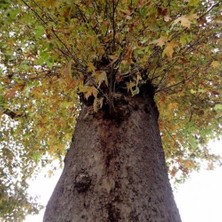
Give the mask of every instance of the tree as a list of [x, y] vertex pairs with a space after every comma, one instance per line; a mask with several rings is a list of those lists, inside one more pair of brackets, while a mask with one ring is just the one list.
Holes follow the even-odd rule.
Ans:
[[[0, 113], [1, 119], [0, 182], [0, 217], [7, 221], [21, 220], [28, 213], [37, 212], [40, 207], [26, 192], [28, 186], [27, 179], [38, 169], [58, 158], [62, 161], [64, 155], [65, 168], [47, 208], [44, 221], [181, 221], [174, 201], [167, 174], [167, 170], [175, 182], [183, 182], [190, 172], [199, 168], [200, 161], [207, 161], [209, 168], [220, 162], [220, 157], [211, 154], [207, 146], [208, 140], [220, 137], [221, 125], [221, 58], [221, 24], [222, 18], [221, 1], [206, 0], [156, 1], [132, 0], [127, 1], [111, 0], [86, 1], [40, 0], [4, 0], [0, 2], [1, 28], [0, 56], [1, 60], [0, 84]], [[166, 167], [163, 149], [166, 157]]]

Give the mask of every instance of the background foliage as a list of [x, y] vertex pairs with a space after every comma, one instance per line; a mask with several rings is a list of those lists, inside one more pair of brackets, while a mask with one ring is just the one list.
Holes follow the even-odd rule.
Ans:
[[22, 220], [27, 213], [37, 212], [40, 207], [35, 201], [27, 195], [26, 190], [28, 185], [27, 181], [36, 169], [43, 167], [57, 157], [62, 160], [71, 140], [76, 118], [80, 109], [79, 93], [83, 94], [86, 100], [93, 98], [93, 108], [96, 112], [107, 104], [112, 112], [115, 108], [112, 102], [118, 94], [136, 95], [147, 82], [151, 83], [155, 89], [155, 98], [160, 112], [159, 123], [163, 144], [167, 159], [170, 174], [176, 182], [182, 182], [192, 170], [197, 170], [204, 159], [210, 169], [216, 164], [220, 164], [219, 157], [211, 154], [207, 147], [207, 143], [211, 139], [219, 137], [221, 129], [221, 87], [222, 55], [221, 51], [222, 41], [222, 1], [204, 0], [163, 0], [159, 1], [131, 0], [43, 0], [1, 0], [0, 5], [0, 114], [1, 118], [0, 143], [0, 217], [7, 221]]

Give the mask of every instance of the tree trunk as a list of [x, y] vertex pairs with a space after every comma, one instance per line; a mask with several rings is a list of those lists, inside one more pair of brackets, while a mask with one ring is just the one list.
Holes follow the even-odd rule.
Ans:
[[147, 93], [143, 93], [132, 97], [121, 97], [115, 100], [115, 115], [110, 116], [103, 110], [93, 114], [90, 107], [83, 105], [76, 127], [71, 147], [66, 156], [64, 169], [60, 179], [48, 204], [46, 210], [44, 217], [44, 222], [117, 222], [122, 221], [131, 222], [180, 222], [181, 220], [173, 196], [167, 173], [158, 124], [158, 111], [152, 96]]

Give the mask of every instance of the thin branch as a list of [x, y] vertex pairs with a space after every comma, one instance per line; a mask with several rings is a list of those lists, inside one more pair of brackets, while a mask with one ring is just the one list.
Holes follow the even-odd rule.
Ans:
[[222, 3], [221, 1], [218, 1], [218, 2], [212, 5], [205, 13], [201, 15], [198, 19], [200, 19], [206, 16], [209, 12], [213, 10], [213, 8], [214, 8], [218, 6]]
[[175, 139], [171, 134], [167, 127], [165, 125], [164, 128], [166, 131], [168, 135], [173, 141], [174, 143], [179, 145], [181, 148], [181, 144], [177, 141]]
[[30, 9], [37, 18], [45, 25], [47, 25], [47, 22], [45, 21], [44, 20], [30, 5], [25, 2], [27, 1], [21, 0], [28, 8], [29, 9]]
[[161, 88], [156, 90], [155, 93], [161, 92], [162, 91], [166, 91], [170, 89], [178, 86], [185, 83], [195, 77], [193, 76], [195, 75], [192, 75], [186, 79], [184, 79], [176, 83], [169, 86], [167, 86], [161, 89]]
[[32, 0], [32, 1], [44, 14], [48, 19], [55, 23], [56, 23], [54, 19], [48, 14], [50, 13], [46, 13], [43, 8], [44, 7], [40, 7], [36, 2], [37, 1]]
[[113, 36], [112, 46], [112, 50], [115, 51], [115, 41], [116, 31], [115, 16], [115, 0], [112, 0], [112, 17], [111, 18], [112, 22]]
[[[198, 39], [197, 39], [188, 45], [185, 45], [182, 49], [181, 47], [180, 51], [182, 55], [189, 54], [196, 49], [196, 47], [202, 44], [203, 43], [205, 43], [203, 42], [212, 36], [210, 35], [214, 35], [214, 33], [209, 33], [211, 34], [207, 35], [204, 34], [208, 32], [205, 30], [203, 30], [204, 32], [202, 36], [198, 35]], [[192, 49], [191, 50], [191, 51], [188, 50]]]
[[[56, 38], [63, 46], [66, 50], [68, 52], [66, 53], [58, 47], [58, 48], [67, 58], [67, 53], [68, 55], [69, 58], [71, 55], [71, 57], [78, 65], [82, 67], [82, 72], [85, 72], [86, 69], [85, 68], [81, 63], [74, 52], [71, 52], [67, 45], [64, 43], [52, 27], [51, 30], [53, 34]], [[32, 7], [23, 0], [22, 1], [34, 14], [37, 18], [38, 19], [42, 22], [44, 26], [47, 26], [47, 22], [35, 11]]]
[[167, 74], [171, 69], [172, 68], [173, 68], [177, 61], [178, 60], [174, 60], [170, 65], [169, 63], [169, 66], [165, 69], [163, 71], [160, 75], [156, 76], [152, 75], [152, 78], [149, 80], [152, 81], [162, 76], [162, 77], [158, 84], [156, 85], [159, 86], [160, 85]]
[[[217, 7], [218, 6], [222, 3], [220, 0], [219, 2], [218, 2], [213, 5], [205, 12], [201, 15], [199, 16], [197, 20], [199, 20], [206, 16], [208, 13], [209, 15], [209, 12], [213, 10], [213, 8]], [[188, 30], [188, 28], [184, 28], [184, 29], [177, 32], [175, 32], [175, 33], [170, 40], [171, 41], [182, 34], [183, 33]]]

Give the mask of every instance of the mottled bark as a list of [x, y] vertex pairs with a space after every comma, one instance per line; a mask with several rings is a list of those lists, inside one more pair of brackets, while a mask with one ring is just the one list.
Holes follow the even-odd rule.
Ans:
[[115, 114], [110, 116], [103, 109], [94, 115], [90, 107], [84, 106], [83, 107], [76, 126], [73, 141], [65, 159], [65, 166], [61, 177], [47, 206], [44, 218], [44, 222], [116, 222], [120, 221], [133, 222], [180, 222], [180, 216], [174, 200], [170, 184], [168, 178], [158, 125], [158, 112], [152, 97], [147, 93], [132, 97], [116, 99], [115, 106]]

